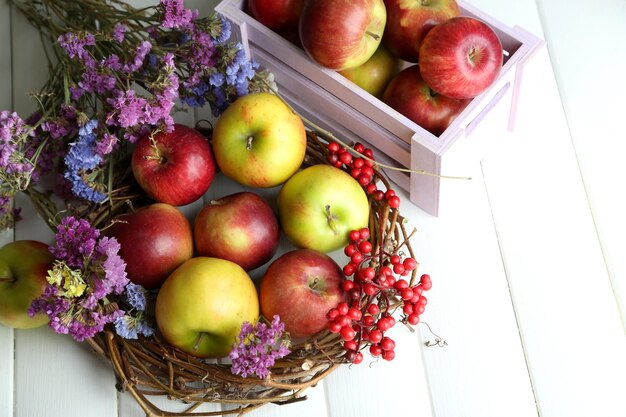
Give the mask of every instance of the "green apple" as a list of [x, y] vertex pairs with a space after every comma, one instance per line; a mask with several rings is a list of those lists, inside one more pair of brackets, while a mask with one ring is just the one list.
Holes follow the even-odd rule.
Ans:
[[198, 357], [224, 357], [230, 352], [244, 321], [255, 323], [259, 315], [259, 305], [258, 296], [254, 283], [246, 272], [235, 263], [222, 259], [207, 257], [196, 257], [187, 261], [175, 270], [166, 280], [158, 292], [155, 309], [156, 322], [163, 337], [171, 345], [185, 352]]
[[48, 284], [47, 279], [48, 272], [52, 267], [54, 258], [50, 253], [47, 245], [41, 242], [29, 240], [22, 240], [9, 243], [0, 248], [0, 324], [11, 327], [24, 329], [39, 327], [48, 323], [48, 317], [42, 313], [37, 314], [31, 318], [28, 314], [28, 310], [33, 300], [41, 296]]
[[278, 196], [278, 205], [279, 219], [285, 235], [297, 246], [324, 252], [329, 252], [345, 246], [348, 242], [350, 231], [359, 229], [367, 226], [369, 218], [369, 205], [367, 196], [358, 182], [347, 173], [330, 165], [318, 164], [307, 168], [297, 173], [286, 182], [281, 189]]
[[244, 185], [255, 187], [273, 187], [281, 184], [297, 171], [304, 160], [306, 149], [306, 132], [301, 118], [296, 114], [276, 95], [268, 93], [253, 93], [239, 98], [228, 107], [217, 121], [212, 138], [213, 151], [220, 170], [227, 176]]
[[385, 46], [381, 44], [369, 60], [360, 66], [341, 71], [339, 73], [372, 95], [378, 98], [382, 97], [386, 87], [393, 77], [399, 70], [400, 62]]

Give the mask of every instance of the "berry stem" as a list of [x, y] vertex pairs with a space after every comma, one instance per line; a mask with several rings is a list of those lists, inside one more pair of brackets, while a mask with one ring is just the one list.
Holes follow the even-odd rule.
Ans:
[[370, 158], [352, 149], [342, 141], [337, 138], [331, 133], [295, 111], [291, 105], [276, 91], [268, 84], [266, 80], [261, 80], [272, 92], [274, 94], [278, 97], [296, 114], [302, 119], [303, 123], [313, 128], [316, 132], [316, 134], [321, 136], [328, 141], [335, 141], [348, 149], [348, 151], [359, 156], [364, 159], [372, 162], [377, 167], [403, 172], [413, 173], [447, 179], [454, 179], [471, 180], [471, 177], [459, 176], [451, 176], [438, 174], [424, 170], [416, 170], [398, 167], [377, 162]]

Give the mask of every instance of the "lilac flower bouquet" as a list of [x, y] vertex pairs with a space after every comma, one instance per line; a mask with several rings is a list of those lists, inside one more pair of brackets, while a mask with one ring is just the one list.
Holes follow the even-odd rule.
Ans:
[[[140, 136], [173, 129], [173, 112], [206, 105], [216, 117], [235, 99], [250, 92], [267, 91], [273, 87], [272, 75], [259, 69], [257, 64], [247, 58], [241, 44], [230, 41], [230, 23], [217, 14], [201, 18], [197, 11], [186, 9], [182, 0], [162, 0], [158, 5], [139, 10], [116, 0], [92, 0], [87, 7], [71, 0], [14, 0], [14, 4], [49, 41], [44, 45], [51, 69], [49, 81], [34, 98], [40, 109], [25, 118], [8, 110], [0, 111], [0, 228], [9, 227], [19, 214], [12, 208], [13, 195], [23, 191], [40, 203], [45, 198], [45, 206], [56, 212], [48, 203], [52, 194], [66, 202], [73, 201], [92, 206], [82, 212], [76, 212], [77, 217], [94, 212], [93, 207], [107, 205], [113, 209], [132, 194], [126, 187], [128, 173], [125, 169], [130, 147]], [[44, 176], [55, 178], [44, 187], [41, 180]], [[91, 218], [93, 225], [100, 228], [102, 218]]]

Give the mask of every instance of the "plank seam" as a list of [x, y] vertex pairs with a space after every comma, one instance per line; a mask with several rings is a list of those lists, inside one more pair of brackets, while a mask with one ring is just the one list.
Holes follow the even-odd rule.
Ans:
[[489, 210], [496, 237], [499, 252], [510, 300], [524, 358], [524, 362], [526, 367], [537, 414], [538, 417], [542, 416], [541, 411], [537, 397], [537, 392], [534, 383], [528, 355], [521, 328], [517, 310], [514, 300], [509, 279], [509, 273], [505, 259], [503, 248], [501, 242], [500, 234], [497, 225], [491, 199], [483, 165], [483, 161], [481, 159], [480, 166], [483, 184], [487, 198]]

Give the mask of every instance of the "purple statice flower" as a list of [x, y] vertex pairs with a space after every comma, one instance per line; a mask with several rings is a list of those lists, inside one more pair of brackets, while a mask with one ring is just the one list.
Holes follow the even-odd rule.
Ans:
[[64, 262], [71, 268], [80, 268], [84, 266], [85, 259], [91, 257], [96, 247], [97, 241], [100, 236], [100, 231], [92, 226], [86, 219], [77, 219], [72, 216], [66, 216], [57, 227], [55, 238], [55, 243], [49, 247], [50, 252], [55, 258]]
[[43, 294], [39, 297], [33, 300], [27, 312], [30, 317], [35, 317], [33, 316], [40, 312], [44, 313], [50, 317], [55, 317], [68, 312], [72, 303], [67, 299], [58, 297], [58, 287], [49, 283], [45, 288]]
[[160, 5], [162, 12], [162, 21], [161, 25], [163, 28], [176, 29], [185, 29], [190, 27], [193, 21], [198, 17], [198, 10], [185, 9], [183, 0], [161, 0]]
[[105, 94], [115, 89], [116, 79], [114, 75], [108, 71], [103, 71], [98, 67], [88, 67], [82, 74], [81, 80], [77, 85], [86, 92], [91, 93]]
[[118, 143], [118, 139], [116, 135], [105, 132], [100, 139], [96, 142], [95, 147], [95, 151], [98, 155], [103, 156], [107, 155], [113, 152], [116, 148]]
[[162, 57], [161, 73], [150, 89], [153, 97], [145, 98], [137, 95], [134, 90], [120, 91], [114, 97], [107, 99], [110, 109], [107, 118], [107, 123], [112, 126], [117, 126], [127, 129], [123, 136], [132, 142], [148, 130], [152, 130], [148, 127], [159, 127], [167, 131], [173, 130], [174, 121], [171, 115], [172, 110], [178, 97], [179, 81], [176, 71], [173, 54], [169, 53]]
[[130, 74], [139, 70], [142, 66], [146, 57], [152, 48], [152, 43], [148, 41], [142, 41], [137, 47], [137, 49], [132, 61], [125, 64], [122, 66], [123, 71]]
[[0, 179], [0, 183], [9, 182], [10, 186], [19, 189], [24, 189], [29, 182], [32, 174], [35, 168], [23, 151], [24, 148], [30, 148], [34, 139], [35, 135], [34, 129], [14, 112], [2, 111], [0, 114], [0, 169], [2, 172], [2, 179]]
[[112, 37], [116, 42], [121, 43], [124, 41], [125, 33], [127, 29], [127, 28], [124, 24], [120, 23], [119, 23], [115, 25], [115, 26], [112, 33]]
[[233, 344], [233, 348], [229, 355], [232, 362], [231, 369], [231, 373], [245, 377], [255, 375], [263, 379], [269, 375], [269, 368], [273, 366], [276, 360], [285, 356], [291, 352], [288, 348], [289, 338], [283, 338], [283, 335], [285, 326], [278, 315], [275, 315], [270, 325], [260, 321], [253, 326], [250, 322], [244, 322], [236, 342]]
[[100, 278], [105, 284], [107, 291], [106, 295], [112, 293], [117, 294], [121, 294], [129, 282], [126, 272], [126, 264], [122, 258], [118, 255], [121, 246], [117, 240], [113, 237], [101, 237], [98, 242], [95, 251], [93, 265], [104, 272], [105, 276]]
[[128, 90], [124, 91], [119, 91], [115, 97], [107, 99], [108, 104], [112, 107], [107, 117], [107, 123], [125, 128], [129, 128], [134, 127], [140, 123], [141, 119], [145, 114], [147, 102], [145, 98], [137, 96], [135, 90]]
[[91, 46], [95, 45], [95, 38], [92, 34], [87, 32], [80, 35], [72, 32], [69, 32], [62, 35], [57, 39], [57, 43], [61, 46], [70, 58], [77, 58], [81, 60], [86, 60], [89, 55], [85, 48], [87, 46]]
[[113, 71], [117, 71], [121, 69], [122, 66], [120, 60], [119, 56], [115, 55], [116, 54], [112, 54], [109, 56], [101, 62], [100, 66], [103, 68], [109, 69]]
[[115, 303], [111, 303], [106, 297], [112, 294], [121, 294], [129, 282], [126, 276], [125, 264], [118, 254], [120, 246], [116, 239], [108, 237], [100, 237], [100, 232], [84, 219], [77, 219], [70, 216], [63, 219], [57, 227], [54, 244], [50, 246], [50, 251], [56, 258], [54, 266], [48, 273], [48, 284], [43, 295], [33, 301], [28, 311], [31, 316], [39, 312], [45, 313], [50, 319], [49, 325], [56, 333], [69, 334], [77, 341], [82, 341], [102, 331], [106, 324], [115, 322], [126, 314]]

